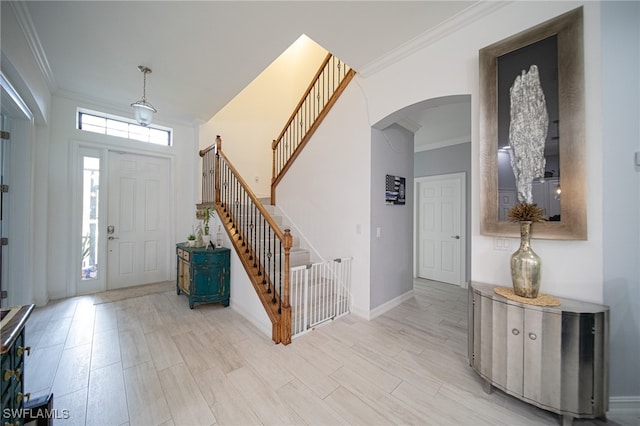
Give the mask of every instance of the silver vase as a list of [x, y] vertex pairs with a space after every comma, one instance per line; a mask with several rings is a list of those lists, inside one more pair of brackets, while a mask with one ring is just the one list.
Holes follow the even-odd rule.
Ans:
[[514, 293], [519, 296], [530, 298], [536, 298], [539, 292], [541, 275], [541, 258], [531, 249], [530, 242], [530, 235], [531, 221], [524, 221], [520, 223], [521, 243], [519, 248], [511, 257], [511, 271]]

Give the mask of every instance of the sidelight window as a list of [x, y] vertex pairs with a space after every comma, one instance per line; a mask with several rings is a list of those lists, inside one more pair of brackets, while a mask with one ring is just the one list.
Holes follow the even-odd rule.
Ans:
[[100, 158], [84, 156], [83, 161], [82, 196], [82, 207], [81, 262], [81, 276], [82, 280], [90, 280], [98, 278], [98, 261], [99, 225], [100, 181]]

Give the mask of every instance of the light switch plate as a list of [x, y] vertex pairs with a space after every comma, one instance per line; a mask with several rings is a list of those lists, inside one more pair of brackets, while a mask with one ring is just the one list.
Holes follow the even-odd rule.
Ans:
[[506, 251], [510, 251], [511, 249], [511, 243], [509, 239], [507, 238], [502, 238], [496, 237], [498, 238], [494, 238], [494, 248], [495, 250]]

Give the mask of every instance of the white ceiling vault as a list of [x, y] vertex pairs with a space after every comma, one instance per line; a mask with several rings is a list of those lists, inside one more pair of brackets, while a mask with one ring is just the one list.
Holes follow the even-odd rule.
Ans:
[[28, 1], [15, 6], [26, 22], [41, 56], [41, 64], [53, 93], [77, 95], [125, 109], [142, 95], [142, 75], [137, 69], [138, 64], [148, 66], [154, 71], [147, 79], [147, 99], [159, 110], [158, 117], [189, 123], [208, 121], [301, 35], [305, 34], [359, 72], [382, 64], [383, 60], [425, 34], [443, 27], [474, 9], [480, 2], [470, 1], [143, 1]]

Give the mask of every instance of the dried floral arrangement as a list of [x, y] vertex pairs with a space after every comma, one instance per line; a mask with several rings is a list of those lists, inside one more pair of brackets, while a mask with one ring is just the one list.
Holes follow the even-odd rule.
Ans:
[[543, 208], [539, 207], [534, 203], [518, 203], [509, 210], [508, 215], [510, 221], [515, 222], [521, 222], [525, 221], [536, 222], [546, 221], [548, 219], [544, 216], [544, 212]]

